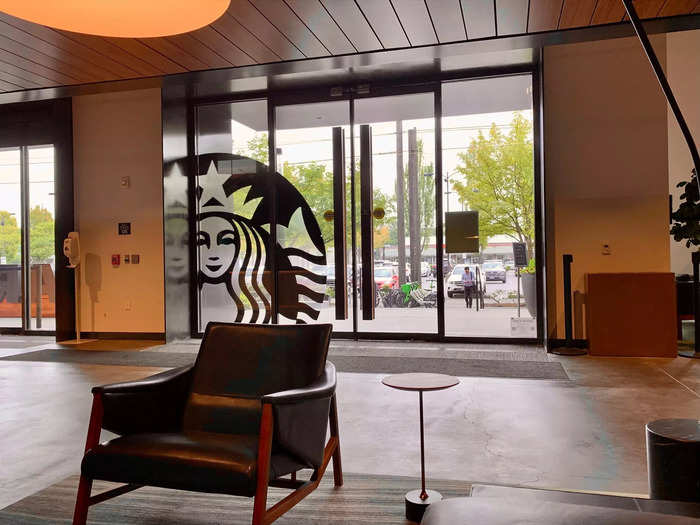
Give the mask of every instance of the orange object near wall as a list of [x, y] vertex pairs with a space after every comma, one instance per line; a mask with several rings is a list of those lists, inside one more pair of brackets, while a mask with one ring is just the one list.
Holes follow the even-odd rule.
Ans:
[[676, 295], [674, 274], [669, 272], [656, 273], [586, 273], [586, 324], [590, 356], [663, 357], [677, 357], [676, 324]]
[[[22, 317], [22, 307], [21, 303], [11, 303], [4, 300], [0, 302], [0, 318], [18, 318]], [[55, 302], [51, 301], [48, 294], [42, 296], [41, 310], [42, 312], [42, 318], [55, 318]], [[37, 315], [36, 308], [36, 303], [32, 301], [31, 308], [31, 315], [34, 319]]]

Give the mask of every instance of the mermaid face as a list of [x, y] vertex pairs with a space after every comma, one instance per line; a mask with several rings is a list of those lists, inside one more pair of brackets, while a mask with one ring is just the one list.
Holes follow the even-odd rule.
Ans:
[[216, 216], [211, 216], [199, 221], [200, 229], [197, 233], [197, 241], [200, 264], [200, 270], [207, 280], [220, 282], [225, 274], [231, 271], [239, 250], [239, 235], [229, 220]]

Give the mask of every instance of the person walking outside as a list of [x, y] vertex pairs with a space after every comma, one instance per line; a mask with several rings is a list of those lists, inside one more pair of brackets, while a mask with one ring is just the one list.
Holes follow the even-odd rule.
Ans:
[[471, 272], [469, 267], [465, 267], [463, 271], [463, 275], [462, 277], [464, 289], [464, 293], [466, 305], [467, 308], [472, 308], [473, 300], [472, 295], [474, 291], [475, 283], [474, 274]]

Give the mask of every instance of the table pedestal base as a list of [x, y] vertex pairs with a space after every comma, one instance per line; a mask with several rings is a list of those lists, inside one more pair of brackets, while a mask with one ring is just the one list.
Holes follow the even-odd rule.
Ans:
[[442, 500], [442, 496], [439, 492], [432, 490], [425, 490], [429, 497], [421, 501], [420, 495], [421, 490], [417, 489], [407, 493], [405, 497], [405, 511], [406, 519], [418, 523], [422, 520], [423, 515], [428, 506], [431, 504]]

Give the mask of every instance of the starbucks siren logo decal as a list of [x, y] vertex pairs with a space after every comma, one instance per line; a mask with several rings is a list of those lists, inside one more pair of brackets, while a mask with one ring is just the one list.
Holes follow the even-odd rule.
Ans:
[[[326, 278], [322, 270], [326, 263], [326, 251], [319, 226], [309, 205], [293, 185], [278, 173], [270, 173], [266, 166], [252, 159], [238, 155], [217, 153], [200, 155], [198, 159], [197, 197], [198, 201], [197, 213], [198, 281], [200, 290], [206, 285], [224, 286], [235, 306], [231, 319], [236, 322], [271, 323], [273, 287], [272, 257], [276, 257], [279, 315], [298, 323], [304, 323], [319, 318], [319, 305], [323, 303]], [[277, 238], [273, 254], [267, 249], [271, 246], [270, 221], [274, 194], [277, 201]]]

